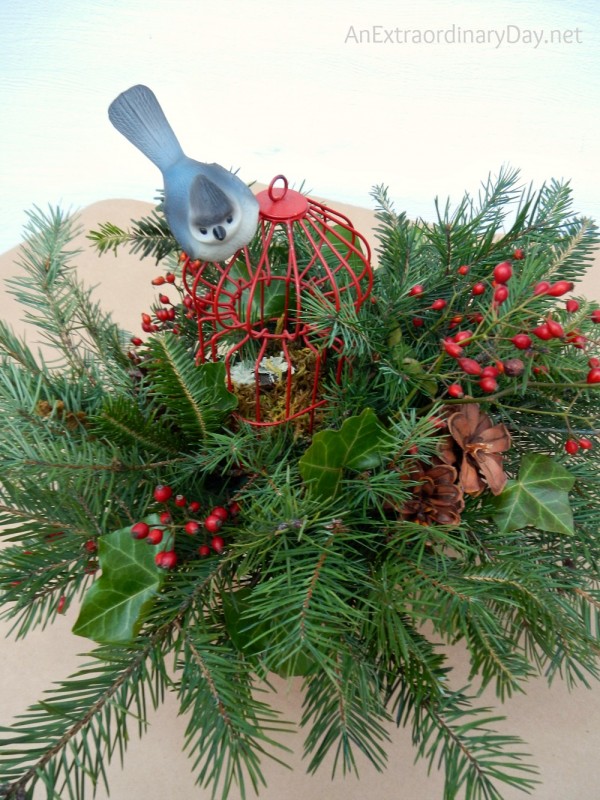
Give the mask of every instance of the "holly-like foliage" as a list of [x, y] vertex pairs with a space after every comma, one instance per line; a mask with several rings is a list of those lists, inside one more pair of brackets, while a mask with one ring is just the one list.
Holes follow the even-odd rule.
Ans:
[[[71, 602], [81, 606], [74, 632], [97, 643], [84, 665], [1, 733], [0, 797], [29, 798], [40, 781], [52, 796], [83, 798], [85, 784], [105, 781], [104, 763], [126, 746], [128, 720], [138, 717], [142, 733], [145, 710], [174, 691], [188, 720], [185, 742], [199, 783], [225, 799], [234, 783], [243, 797], [262, 783], [264, 758], [285, 759], [287, 723], [267, 704], [270, 672], [302, 680], [304, 747], [311, 773], [331, 754], [335, 771], [355, 771], [359, 752], [379, 770], [385, 767], [390, 723], [411, 727], [417, 754], [445, 771], [445, 798], [500, 799], [502, 783], [528, 791], [536, 782], [519, 738], [495, 732], [496, 715], [478, 705], [476, 691], [456, 685], [440, 644], [466, 643], [476, 686], [494, 685], [500, 700], [523, 688], [532, 675], [560, 676], [571, 683], [598, 676], [599, 540], [598, 307], [572, 294], [598, 243], [592, 222], [571, 214], [569, 186], [552, 182], [536, 192], [519, 188], [517, 172], [504, 171], [454, 208], [437, 206], [434, 222], [414, 222], [395, 212], [383, 187], [375, 188], [379, 242], [372, 297], [358, 311], [348, 302], [335, 307], [316, 289], [302, 299], [302, 313], [321, 348], [336, 345], [319, 378], [320, 405], [311, 428], [302, 417], [280, 425], [256, 427], [239, 415], [240, 387], [227, 383], [223, 353], [214, 353], [215, 363], [197, 363], [198, 305], [185, 288], [160, 212], [124, 233], [107, 224], [90, 237], [103, 252], [126, 244], [167, 264], [152, 282], [161, 289], [157, 305], [142, 316], [143, 339], [120, 332], [76, 278], [71, 263], [72, 220], [58, 211], [32, 213], [19, 276], [9, 288], [56, 355], [45, 361], [1, 323], [0, 522], [5, 543], [0, 554], [0, 601], [18, 636], [50, 622]], [[279, 380], [277, 354], [269, 354], [262, 372], [239, 369], [245, 380], [265, 380], [265, 393]], [[285, 259], [285, 237], [278, 237], [276, 259]], [[263, 303], [278, 306], [266, 287]]]

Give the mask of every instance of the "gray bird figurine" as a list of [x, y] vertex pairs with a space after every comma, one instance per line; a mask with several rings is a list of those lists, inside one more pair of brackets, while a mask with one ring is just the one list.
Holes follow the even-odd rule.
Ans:
[[121, 93], [111, 104], [108, 112], [110, 120], [117, 130], [121, 133], [162, 171], [164, 183], [164, 211], [167, 222], [175, 239], [189, 257], [206, 261], [224, 261], [251, 241], [257, 228], [259, 206], [253, 194], [246, 184], [235, 175], [218, 164], [197, 162], [185, 155], [154, 93], [145, 85], [136, 85]]

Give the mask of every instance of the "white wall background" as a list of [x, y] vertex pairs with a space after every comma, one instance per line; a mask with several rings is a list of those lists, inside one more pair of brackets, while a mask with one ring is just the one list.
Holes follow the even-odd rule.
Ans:
[[[139, 81], [153, 87], [190, 156], [240, 168], [243, 179], [265, 181], [283, 171], [294, 186], [303, 181], [317, 195], [368, 206], [371, 186], [386, 183], [399, 209], [421, 216], [431, 215], [434, 195], [459, 197], [465, 189], [476, 192], [480, 181], [506, 163], [522, 168], [524, 180], [538, 185], [551, 177], [571, 179], [578, 212], [600, 217], [598, 140], [600, 84], [599, 7], [595, 0], [497, 0], [345, 1], [197, 0], [1, 0], [0, 19], [0, 253], [19, 241], [27, 207], [51, 203], [74, 209], [100, 199], [122, 196], [151, 201], [161, 183], [157, 170], [110, 126], [105, 109], [117, 93]], [[394, 40], [358, 44], [351, 33], [376, 27], [380, 41], [392, 30]], [[468, 31], [488, 38], [487, 43], [467, 43]], [[560, 31], [563, 41], [550, 41], [551, 30]]]

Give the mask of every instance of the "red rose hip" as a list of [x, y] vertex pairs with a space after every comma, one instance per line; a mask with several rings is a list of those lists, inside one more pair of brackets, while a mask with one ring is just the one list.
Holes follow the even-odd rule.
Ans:
[[158, 485], [154, 490], [154, 499], [158, 502], [167, 502], [172, 495], [172, 490], [169, 486], [163, 485]]

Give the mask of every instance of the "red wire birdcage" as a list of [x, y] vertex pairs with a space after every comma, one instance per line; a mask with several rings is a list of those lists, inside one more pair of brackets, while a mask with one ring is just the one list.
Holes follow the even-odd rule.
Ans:
[[258, 234], [251, 245], [237, 252], [225, 263], [184, 261], [183, 282], [192, 299], [197, 318], [199, 342], [197, 362], [224, 361], [228, 388], [236, 393], [240, 402], [239, 415], [248, 422], [258, 425], [276, 425], [309, 413], [309, 428], [313, 429], [314, 411], [326, 402], [318, 393], [326, 357], [335, 357], [336, 376], [339, 382], [343, 363], [343, 343], [338, 339], [326, 343], [327, 333], [306, 321], [304, 305], [309, 297], [338, 313], [346, 296], [357, 310], [369, 295], [372, 287], [369, 245], [364, 237], [355, 230], [347, 217], [289, 188], [285, 176], [276, 176], [266, 190], [257, 195], [260, 209]]

